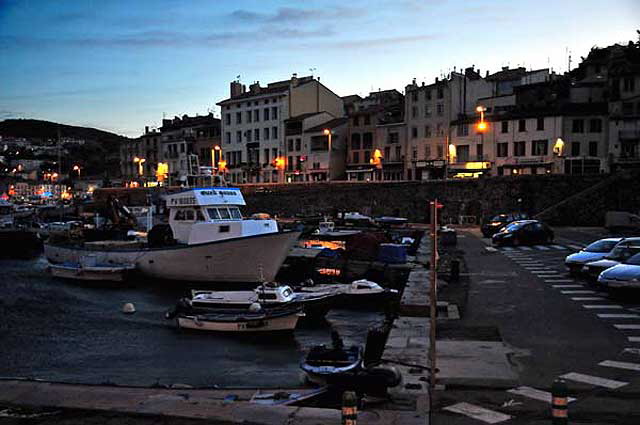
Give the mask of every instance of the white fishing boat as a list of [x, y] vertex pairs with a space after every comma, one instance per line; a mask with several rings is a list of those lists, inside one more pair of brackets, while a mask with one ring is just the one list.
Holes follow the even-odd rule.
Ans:
[[303, 293], [332, 293], [341, 296], [343, 305], [352, 306], [375, 306], [382, 302], [386, 302], [397, 295], [398, 291], [394, 289], [384, 288], [375, 282], [364, 279], [354, 281], [350, 284], [322, 284], [316, 285], [311, 281], [295, 288], [296, 292]]
[[217, 332], [239, 332], [243, 333], [258, 332], [271, 332], [294, 331], [299, 319], [304, 316], [300, 307], [294, 307], [275, 309], [262, 309], [260, 304], [254, 304], [251, 308], [243, 310], [220, 310], [204, 314], [192, 314], [188, 312], [181, 312], [178, 308], [172, 313], [166, 315], [167, 320], [175, 317], [179, 328]]
[[81, 256], [94, 255], [100, 264], [133, 264], [140, 273], [149, 277], [172, 280], [210, 282], [260, 282], [273, 280], [290, 249], [299, 236], [301, 232], [279, 231], [275, 220], [259, 218], [243, 219], [239, 207], [246, 205], [239, 188], [216, 187], [208, 188], [190, 189], [164, 197], [170, 212], [168, 225], [155, 225], [148, 234], [148, 243], [117, 241], [105, 241], [86, 243], [45, 243], [45, 255], [51, 264], [78, 263]]

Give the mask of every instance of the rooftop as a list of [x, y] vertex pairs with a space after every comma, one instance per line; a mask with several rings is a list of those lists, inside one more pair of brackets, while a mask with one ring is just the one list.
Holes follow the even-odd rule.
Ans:
[[315, 132], [320, 132], [324, 130], [325, 129], [332, 129], [340, 126], [346, 123], [347, 122], [347, 118], [341, 117], [343, 118], [336, 118], [325, 123], [314, 127], [309, 128], [305, 131], [308, 133]]

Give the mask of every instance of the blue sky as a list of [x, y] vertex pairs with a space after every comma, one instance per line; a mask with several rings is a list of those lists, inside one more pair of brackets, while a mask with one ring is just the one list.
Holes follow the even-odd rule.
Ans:
[[0, 0], [0, 118], [28, 117], [99, 128], [130, 136], [138, 136], [146, 125], [159, 125], [163, 116], [217, 112], [216, 102], [228, 96], [229, 82], [239, 75], [244, 83], [273, 81], [288, 78], [294, 71], [303, 76], [311, 72], [338, 95], [365, 94], [372, 90], [394, 88], [401, 90], [413, 79], [429, 81], [453, 69], [474, 65], [482, 71], [497, 71], [504, 65], [540, 68], [550, 66], [559, 73], [567, 70], [566, 49], [571, 49], [574, 66], [594, 45], [602, 46], [637, 38], [640, 9], [639, 0], [471, 1], [438, 0], [350, 1], [184, 0], [180, 1], [116, 0]]

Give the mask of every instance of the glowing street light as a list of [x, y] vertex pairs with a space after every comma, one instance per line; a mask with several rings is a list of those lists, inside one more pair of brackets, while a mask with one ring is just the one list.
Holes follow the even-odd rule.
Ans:
[[485, 132], [487, 130], [488, 126], [485, 120], [484, 119], [484, 113], [487, 109], [486, 107], [482, 106], [478, 106], [476, 109], [477, 112], [480, 113], [481, 117], [480, 121], [477, 125], [477, 130], [481, 133]]
[[216, 158], [216, 152], [218, 152], [218, 155], [221, 156], [221, 148], [219, 145], [215, 145], [211, 150], [211, 161], [212, 170], [218, 170], [219, 166], [219, 161], [220, 157]]
[[78, 165], [74, 165], [72, 169], [72, 170], [77, 172], [78, 176], [78, 178], [80, 178], [81, 172], [81, 167]]
[[142, 158], [140, 158], [136, 156], [136, 157], [133, 158], [133, 162], [138, 164], [138, 171], [140, 176], [143, 176], [143, 163], [146, 162], [146, 159]]
[[331, 161], [332, 141], [332, 134], [331, 130], [327, 128], [323, 130], [323, 134], [327, 136], [328, 138], [328, 164], [327, 181], [331, 181]]

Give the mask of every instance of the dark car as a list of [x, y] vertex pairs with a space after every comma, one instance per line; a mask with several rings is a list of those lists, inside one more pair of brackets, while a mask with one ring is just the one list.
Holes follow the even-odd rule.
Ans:
[[492, 238], [493, 244], [498, 246], [509, 245], [513, 246], [524, 245], [544, 244], [552, 242], [554, 238], [554, 232], [545, 224], [536, 220], [520, 220], [511, 223], [502, 228], [498, 233], [494, 234]]
[[488, 238], [497, 233], [500, 229], [506, 225], [515, 221], [521, 220], [525, 220], [529, 218], [526, 213], [508, 213], [504, 214], [499, 214], [494, 216], [490, 219], [484, 222], [481, 229], [483, 236]]

